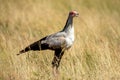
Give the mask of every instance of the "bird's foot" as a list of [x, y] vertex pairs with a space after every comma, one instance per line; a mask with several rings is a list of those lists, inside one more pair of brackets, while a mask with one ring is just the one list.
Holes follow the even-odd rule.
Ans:
[[55, 80], [58, 80], [59, 78], [59, 71], [57, 67], [53, 67], [53, 75]]

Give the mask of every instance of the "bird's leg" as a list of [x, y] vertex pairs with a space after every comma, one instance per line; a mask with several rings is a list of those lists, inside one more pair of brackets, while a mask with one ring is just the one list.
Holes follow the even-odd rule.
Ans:
[[60, 62], [64, 52], [61, 52], [61, 50], [59, 51], [60, 50], [56, 50], [55, 53], [52, 63], [53, 73], [55, 77], [58, 77], [59, 73], [58, 68], [60, 64]]
[[55, 77], [57, 77], [59, 73], [58, 69], [60, 61], [59, 57], [58, 56], [54, 56], [54, 58], [52, 62], [53, 73]]
[[55, 79], [56, 80], [58, 80], [59, 74], [58, 68], [54, 66], [53, 68], [52, 66], [53, 70], [53, 75]]

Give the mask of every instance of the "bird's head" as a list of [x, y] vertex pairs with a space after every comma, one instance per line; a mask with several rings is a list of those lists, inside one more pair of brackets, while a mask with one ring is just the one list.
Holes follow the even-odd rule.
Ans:
[[78, 17], [79, 13], [76, 11], [70, 11], [69, 14], [69, 16], [76, 17]]

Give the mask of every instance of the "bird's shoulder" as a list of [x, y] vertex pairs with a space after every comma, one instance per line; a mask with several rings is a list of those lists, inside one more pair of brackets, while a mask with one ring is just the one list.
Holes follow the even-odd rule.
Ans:
[[46, 40], [57, 39], [66, 38], [66, 33], [64, 32], [59, 32], [46, 36]]
[[49, 37], [52, 38], [50, 37], [54, 38], [65, 37], [66, 37], [66, 33], [61, 31], [56, 33], [55, 33], [48, 36], [49, 39]]

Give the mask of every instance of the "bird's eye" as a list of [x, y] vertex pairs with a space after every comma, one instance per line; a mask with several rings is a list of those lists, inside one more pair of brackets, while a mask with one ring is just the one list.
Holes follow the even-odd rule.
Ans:
[[70, 12], [70, 15], [73, 15], [74, 13], [75, 12]]

